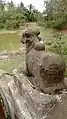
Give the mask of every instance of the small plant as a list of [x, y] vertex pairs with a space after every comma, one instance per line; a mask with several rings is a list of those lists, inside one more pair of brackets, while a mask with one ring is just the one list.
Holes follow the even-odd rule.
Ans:
[[65, 43], [66, 42], [63, 42], [62, 38], [64, 34], [62, 33], [55, 33], [53, 36], [54, 40], [53, 38], [53, 42], [51, 46], [50, 47], [50, 51], [51, 51], [55, 52], [59, 54], [64, 54], [62, 55], [66, 54], [67, 50], [65, 49], [67, 49]]

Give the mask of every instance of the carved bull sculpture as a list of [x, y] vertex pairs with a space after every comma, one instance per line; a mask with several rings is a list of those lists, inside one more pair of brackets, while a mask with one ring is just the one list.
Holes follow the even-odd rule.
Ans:
[[34, 77], [31, 80], [32, 84], [34, 85], [36, 89], [44, 93], [50, 93], [50, 94], [54, 92], [59, 89], [60, 90], [66, 88], [64, 82], [64, 75], [65, 69], [66, 67], [64, 62], [60, 56], [56, 54], [48, 52], [45, 52], [45, 47], [43, 42], [42, 44], [41, 38], [39, 38], [40, 31], [36, 29], [35, 30], [29, 29], [22, 34], [22, 38], [21, 42], [24, 44], [26, 44], [26, 72], [28, 75]]

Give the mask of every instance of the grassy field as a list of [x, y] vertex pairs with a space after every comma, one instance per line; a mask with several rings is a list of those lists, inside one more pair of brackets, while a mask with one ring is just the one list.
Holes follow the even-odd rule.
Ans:
[[19, 35], [16, 33], [7, 33], [1, 34], [0, 32], [0, 51], [7, 51], [18, 50], [20, 47], [20, 35]]
[[[22, 46], [20, 41], [21, 37], [19, 34], [19, 31], [15, 33], [10, 33], [12, 32], [8, 33], [3, 33], [1, 30], [0, 35], [0, 53], [8, 53], [13, 51], [17, 51], [15, 52], [19, 51], [19, 50], [21, 47]], [[10, 60], [0, 60], [0, 69], [5, 70], [9, 72], [10, 72], [14, 69], [17, 68], [18, 69], [22, 63], [23, 61], [23, 57], [21, 56], [14, 58]]]

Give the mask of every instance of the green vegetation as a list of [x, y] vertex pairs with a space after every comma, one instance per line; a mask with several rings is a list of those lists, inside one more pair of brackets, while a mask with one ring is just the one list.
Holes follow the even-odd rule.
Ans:
[[44, 4], [46, 8], [44, 12], [43, 13], [44, 17], [44, 21], [45, 21], [47, 27], [51, 27], [57, 29], [62, 29], [67, 28], [67, 0], [48, 0], [50, 1], [46, 0], [44, 3]]
[[[20, 33], [18, 32], [14, 33], [0, 33], [0, 52], [7, 53], [11, 52], [12, 51], [18, 51], [20, 48], [21, 44], [20, 39], [20, 35], [17, 35]], [[5, 70], [9, 72], [10, 72], [15, 68], [19, 68], [20, 66], [20, 62], [21, 64], [23, 59], [22, 56], [18, 57], [16, 60], [15, 58], [8, 60], [10, 59], [4, 60], [0, 60], [0, 69]], [[4, 31], [3, 30], [3, 32], [4, 32]]]
[[[17, 33], [0, 33], [0, 52], [3, 53], [1, 52], [5, 53], [9, 53], [13, 51], [21, 51], [19, 49], [21, 48], [21, 44], [20, 39], [21, 38], [19, 34], [19, 31], [15, 32]], [[0, 60], [0, 69], [5, 70], [9, 72], [10, 72], [14, 69], [16, 68], [19, 69], [20, 68], [20, 64], [24, 63], [23, 62], [24, 57], [22, 57], [21, 55], [18, 57], [14, 56], [17, 58], [15, 58], [4, 60]]]
[[[50, 51], [60, 54], [60, 55], [67, 55], [67, 42], [66, 39], [64, 39], [64, 34], [61, 33], [55, 33], [52, 39], [52, 40], [47, 42], [47, 45], [49, 45], [50, 46], [49, 49]], [[63, 39], [64, 39], [64, 40]]]
[[56, 29], [48, 28], [42, 28], [41, 26], [41, 36], [43, 36], [44, 41], [46, 48], [47, 51], [52, 51], [50, 52], [58, 53], [62, 55], [67, 55], [67, 34], [65, 33], [63, 32], [65, 31], [61, 32], [54, 30]]
[[27, 8], [26, 8], [22, 2], [17, 6], [14, 5], [13, 1], [6, 3], [7, 2], [3, 2], [3, 0], [0, 0], [0, 29], [7, 29], [12, 30], [17, 29], [24, 25], [25, 22], [32, 22], [37, 21], [37, 19], [40, 13], [39, 14], [38, 10], [36, 10], [32, 4], [29, 5], [27, 10]]
[[3, 61], [5, 60], [1, 61], [0, 62], [0, 69], [10, 72], [14, 69], [16, 68], [19, 69], [20, 68], [20, 64], [22, 64], [23, 60], [23, 59], [20, 55], [20, 57], [16, 59], [9, 60]]
[[20, 47], [20, 42], [21, 44], [20, 40], [20, 36], [16, 33], [9, 33], [1, 34], [0, 32], [0, 51], [9, 51], [7, 52], [14, 50], [18, 50]]

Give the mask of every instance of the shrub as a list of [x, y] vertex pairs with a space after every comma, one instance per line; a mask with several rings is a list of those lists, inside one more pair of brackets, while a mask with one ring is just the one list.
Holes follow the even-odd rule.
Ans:
[[52, 20], [48, 20], [46, 21], [47, 25], [47, 27], [51, 27], [59, 30], [62, 29], [64, 29], [66, 25], [67, 28], [67, 14], [62, 14], [62, 16], [58, 16], [57, 18], [53, 18]]
[[5, 25], [4, 23], [0, 23], [0, 29], [2, 29], [6, 26]]
[[56, 33], [56, 35], [55, 33], [53, 37], [54, 39], [50, 42], [51, 41], [47, 42], [47, 45], [50, 45], [49, 50], [56, 53], [63, 55], [67, 55], [67, 43], [64, 42], [62, 38], [64, 34], [60, 33]]

